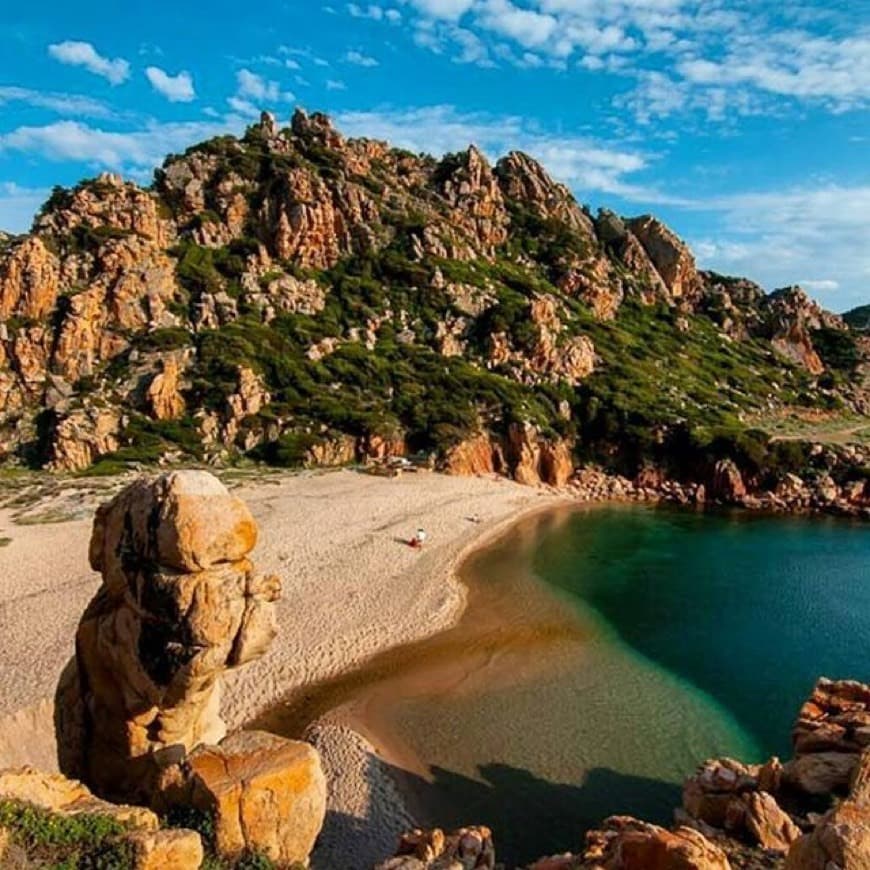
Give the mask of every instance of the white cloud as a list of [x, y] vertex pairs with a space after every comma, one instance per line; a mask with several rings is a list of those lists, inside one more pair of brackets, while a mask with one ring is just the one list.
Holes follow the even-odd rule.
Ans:
[[870, 250], [866, 243], [870, 218], [870, 186], [825, 185], [781, 191], [739, 193], [696, 202], [690, 211], [713, 212], [719, 227], [715, 234], [696, 240], [694, 245], [703, 266], [723, 272], [748, 276], [770, 289], [799, 282], [808, 289], [823, 296], [836, 291], [837, 308], [870, 302]]
[[349, 3], [347, 6], [348, 13], [353, 17], [358, 18], [365, 18], [377, 21], [388, 21], [392, 23], [396, 23], [401, 20], [401, 14], [398, 9], [391, 8], [387, 8], [374, 4], [370, 4], [366, 6], [362, 6], [356, 3]]
[[398, 111], [350, 112], [337, 113], [337, 125], [349, 135], [376, 137], [416, 152], [422, 151], [439, 154], [466, 148], [473, 142], [493, 160], [512, 150], [522, 150], [539, 160], [558, 179], [575, 187], [582, 196], [594, 191], [651, 201], [673, 201], [655, 191], [633, 184], [629, 176], [648, 168], [649, 158], [645, 155], [614, 144], [583, 137], [555, 135], [542, 131], [522, 117], [459, 112], [454, 106], [443, 105]]
[[327, 91], [345, 91], [347, 88], [346, 84], [340, 80], [328, 79], [325, 84]]
[[478, 21], [484, 28], [514, 39], [526, 48], [537, 48], [548, 42], [553, 36], [559, 22], [554, 16], [516, 7], [508, 0], [486, 0], [478, 13]]
[[[786, 6], [776, 16], [762, 4], [721, 0], [404, 0], [415, 43], [460, 62], [491, 66], [494, 58], [525, 68], [552, 66], [557, 61], [576, 63], [591, 73], [618, 74], [636, 79], [637, 85], [619, 98], [618, 107], [629, 109], [645, 122], [670, 115], [705, 115], [710, 120], [721, 121], [758, 112], [779, 113], [798, 104], [815, 104], [835, 113], [870, 106], [870, 21], [835, 5], [822, 15], [797, 14], [802, 10]], [[376, 18], [381, 7], [351, 4], [351, 14]], [[675, 92], [666, 96], [663, 88], [671, 86]]]
[[840, 285], [838, 281], [831, 279], [803, 279], [798, 283], [810, 292], [817, 292], [834, 291], [839, 289]]
[[114, 113], [107, 105], [95, 99], [82, 95], [53, 92], [39, 91], [27, 88], [12, 86], [0, 86], [0, 105], [13, 102], [22, 102], [32, 107], [44, 109], [60, 114], [99, 118], [112, 117]]
[[122, 58], [109, 59], [100, 55], [96, 50], [93, 45], [87, 42], [69, 40], [59, 43], [49, 45], [48, 50], [50, 56], [62, 63], [74, 66], [81, 66], [93, 73], [107, 79], [111, 84], [116, 85], [123, 83], [130, 76], [130, 64]]
[[351, 50], [344, 55], [344, 60], [349, 63], [363, 67], [370, 68], [379, 66], [378, 60], [359, 51]]
[[292, 92], [282, 90], [278, 81], [268, 80], [244, 67], [237, 72], [237, 93], [232, 97], [228, 98], [229, 105], [235, 110], [247, 115], [257, 114], [271, 105], [279, 102], [293, 102], [296, 98]]
[[185, 71], [180, 72], [174, 76], [157, 67], [152, 67], [145, 69], [145, 74], [154, 89], [164, 96], [171, 102], [192, 102], [196, 96], [191, 75]]
[[229, 116], [215, 121], [166, 123], [150, 122], [142, 128], [127, 132], [108, 131], [79, 122], [66, 120], [42, 126], [23, 126], [0, 136], [0, 152], [12, 151], [39, 156], [54, 162], [80, 162], [95, 168], [140, 173], [161, 164], [168, 153], [180, 151], [199, 141], [228, 132], [237, 132], [244, 122], [237, 116]]
[[15, 233], [22, 233], [29, 230], [36, 212], [49, 195], [50, 191], [42, 188], [24, 188], [13, 182], [0, 183], [0, 230]]
[[423, 13], [435, 18], [456, 21], [462, 17], [473, 5], [474, 0], [406, 0]]

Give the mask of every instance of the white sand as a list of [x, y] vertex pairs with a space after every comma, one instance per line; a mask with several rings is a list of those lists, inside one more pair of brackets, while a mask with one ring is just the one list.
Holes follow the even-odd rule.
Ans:
[[[561, 500], [559, 496], [496, 478], [457, 478], [422, 472], [389, 479], [344, 470], [296, 475], [257, 475], [235, 489], [249, 505], [260, 526], [260, 539], [253, 557], [258, 570], [281, 575], [285, 591], [279, 606], [279, 636], [263, 659], [228, 677], [223, 707], [229, 728], [237, 728], [298, 686], [338, 674], [386, 648], [421, 638], [450, 626], [460, 615], [465, 597], [453, 570], [461, 555], [523, 513]], [[28, 762], [44, 768], [52, 765], [51, 701], [60, 672], [72, 654], [76, 624], [100, 581], [86, 563], [91, 514], [106, 492], [85, 493], [73, 483], [61, 494], [28, 509], [29, 514], [75, 512], [84, 518], [68, 522], [17, 525], [10, 509], [0, 510], [0, 536], [13, 539], [0, 549], [0, 767]], [[430, 536], [422, 552], [403, 543], [421, 525]], [[357, 794], [346, 810], [358, 816], [361, 796], [348, 781], [339, 792]], [[344, 747], [326, 766], [335, 770]]]

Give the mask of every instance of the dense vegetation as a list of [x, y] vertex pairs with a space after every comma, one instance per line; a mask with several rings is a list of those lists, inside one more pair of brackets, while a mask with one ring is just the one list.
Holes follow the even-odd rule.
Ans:
[[[839, 388], [852, 377], [861, 356], [853, 334], [823, 327], [811, 337], [828, 371], [818, 380], [774, 352], [768, 337], [733, 337], [724, 326], [738, 306], [740, 318], [757, 321], [764, 294], [748, 282], [712, 275], [708, 278], [735, 295], [713, 295], [695, 307], [641, 303], [657, 296], [648, 276], [619, 259], [627, 224], [608, 212], [593, 218], [585, 208], [570, 224], [529, 202], [506, 198], [509, 231], [492, 257], [449, 259], [421, 252], [420, 237], [451, 215], [443, 191], [460, 188], [469, 154], [452, 154], [439, 161], [393, 150], [374, 158], [362, 175], [320, 137], [288, 135], [291, 146], [274, 149], [262, 126], [254, 125], [241, 140], [221, 136], [169, 159], [154, 181], [161, 213], [176, 220], [179, 233], [173, 249], [179, 290], [168, 306], [178, 324], [132, 334], [129, 349], [110, 361], [102, 374], [120, 385], [140, 358], [186, 351], [184, 395], [188, 415], [168, 423], [149, 419], [140, 386], [125, 414], [121, 449], [102, 459], [95, 472], [115, 471], [131, 462], [155, 462], [169, 449], [194, 460], [206, 458], [201, 429], [203, 414], [222, 420], [238, 387], [241, 366], [256, 373], [270, 397], [263, 407], [242, 419], [227, 458], [244, 454], [279, 465], [303, 465], [314, 446], [340, 437], [402, 439], [410, 451], [440, 455], [481, 429], [503, 436], [513, 422], [532, 422], [544, 437], [570, 437], [579, 456], [631, 474], [647, 462], [681, 465], [673, 471], [689, 474], [718, 455], [738, 455], [760, 474], [774, 473], [800, 457], [784, 455], [745, 421], [788, 406], [837, 411], [842, 401]], [[267, 273], [250, 271], [263, 245], [270, 248], [276, 202], [294, 202], [294, 172], [326, 185], [317, 196], [352, 185], [378, 202], [366, 242], [329, 269], [305, 269], [272, 253]], [[541, 361], [544, 327], [532, 317], [533, 305], [543, 297], [553, 301], [558, 325], [545, 339], [558, 350], [577, 336], [589, 337], [595, 349], [595, 371], [578, 385], [551, 375]], [[622, 299], [614, 320], [601, 320], [576, 292], [560, 290], [573, 272], [591, 285], [603, 279], [589, 265], [607, 260]], [[213, 173], [193, 209], [168, 179], [176, 162], [206, 160]], [[221, 200], [229, 187], [246, 202], [244, 227], [227, 246], [201, 244], [223, 220]], [[321, 297], [315, 306], [268, 309], [272, 283], [284, 280], [314, 285]], [[91, 252], [116, 230], [84, 227], [65, 243], [76, 250]], [[55, 189], [43, 213], [69, 206], [73, 192]], [[100, 386], [100, 374], [76, 384], [79, 390]], [[198, 318], [207, 304], [213, 312], [206, 322]], [[213, 314], [217, 303], [231, 314]], [[849, 315], [860, 324], [861, 309]]]

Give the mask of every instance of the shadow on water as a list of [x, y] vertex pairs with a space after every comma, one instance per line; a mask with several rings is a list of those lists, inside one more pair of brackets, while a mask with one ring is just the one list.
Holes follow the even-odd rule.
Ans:
[[[498, 861], [508, 868], [523, 866], [545, 855], [582, 850], [585, 831], [598, 826], [607, 815], [644, 812], [648, 819], [668, 824], [680, 799], [679, 786], [599, 768], [589, 770], [581, 783], [553, 783], [522, 769], [505, 764], [491, 764], [480, 766], [478, 779], [439, 767], [430, 768], [430, 779], [371, 757], [369, 765], [379, 769], [370, 773], [375, 781], [387, 773], [409, 800], [418, 822], [425, 827], [440, 827], [448, 830], [471, 824], [485, 825], [493, 831]], [[339, 864], [347, 870], [367, 869], [393, 852], [400, 830], [392, 832], [375, 806], [364, 819], [337, 812], [328, 813], [319, 845], [312, 859], [312, 870], [334, 870]], [[652, 806], [661, 807], [658, 819], [650, 810]], [[348, 855], [355, 856], [349, 865]]]
[[590, 769], [581, 783], [556, 783], [537, 777], [530, 771], [499, 763], [479, 767], [480, 780], [438, 767], [431, 768], [432, 781], [395, 767], [391, 772], [403, 792], [422, 805], [418, 812], [423, 822], [451, 828], [470, 823], [483, 824], [493, 830], [499, 859], [509, 866], [528, 863], [546, 854], [580, 850], [585, 831], [596, 826], [609, 815], [643, 813], [649, 818], [656, 815], [650, 808], [660, 807], [657, 821], [668, 823], [680, 799], [680, 788], [675, 785], [602, 768]]

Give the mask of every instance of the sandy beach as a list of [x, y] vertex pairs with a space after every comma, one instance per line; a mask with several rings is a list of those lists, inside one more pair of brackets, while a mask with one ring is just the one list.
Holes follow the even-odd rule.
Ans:
[[[564, 497], [497, 478], [458, 478], [423, 472], [388, 478], [346, 470], [295, 474], [226, 475], [234, 490], [248, 503], [260, 527], [259, 541], [253, 557], [259, 571], [277, 573], [283, 580], [278, 636], [267, 655], [229, 678], [222, 703], [228, 728], [239, 728], [300, 686], [336, 676], [378, 653], [446, 629], [458, 620], [466, 598], [454, 572], [459, 559], [522, 515], [564, 501]], [[53, 767], [52, 700], [59, 674], [72, 654], [76, 624], [100, 581], [86, 561], [93, 508], [119, 484], [109, 481], [96, 486], [72, 482], [26, 505], [0, 510], [0, 538], [11, 539], [0, 551], [0, 767], [28, 763], [45, 768]], [[345, 729], [324, 726], [313, 735], [333, 781], [340, 772], [344, 781], [331, 790], [330, 810], [333, 817], [369, 819], [374, 811], [400, 825], [404, 820], [401, 804], [378, 776], [370, 745]], [[420, 525], [430, 536], [422, 552], [409, 547], [406, 541]], [[375, 853], [392, 834], [387, 823], [366, 851]]]

